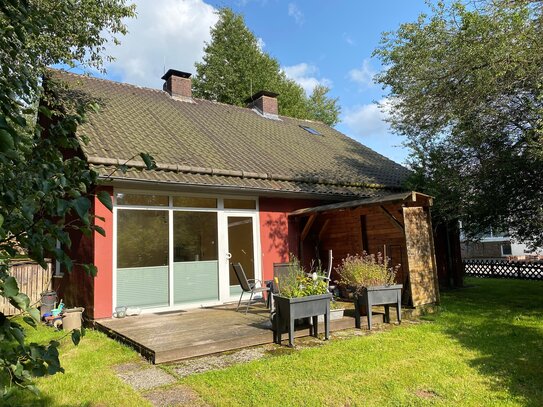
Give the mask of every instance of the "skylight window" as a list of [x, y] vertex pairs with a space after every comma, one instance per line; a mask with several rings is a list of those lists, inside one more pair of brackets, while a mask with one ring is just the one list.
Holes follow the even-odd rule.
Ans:
[[316, 135], [322, 135], [322, 134], [313, 128], [311, 127], [300, 125], [301, 129], [302, 128], [311, 134]]

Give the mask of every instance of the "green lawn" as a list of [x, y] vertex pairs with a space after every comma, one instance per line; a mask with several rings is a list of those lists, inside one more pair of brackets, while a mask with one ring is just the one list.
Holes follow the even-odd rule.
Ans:
[[[425, 317], [421, 323], [409, 323], [371, 335], [332, 340], [323, 346], [293, 351], [221, 370], [190, 376], [178, 381], [197, 391], [206, 403], [219, 406], [295, 406], [394, 405], [531, 406], [543, 406], [543, 282], [466, 279], [469, 288], [443, 293], [440, 313]], [[112, 367], [116, 364], [139, 359], [136, 353], [91, 330], [78, 347], [74, 347], [68, 339], [64, 340], [61, 352], [66, 373], [42, 379], [37, 384], [43, 390], [42, 405], [84, 405], [139, 406], [147, 403], [139, 394], [116, 378]], [[34, 336], [54, 335], [42, 328]], [[34, 399], [16, 400], [36, 403]]]
[[28, 329], [27, 333], [29, 342], [45, 342], [53, 339], [57, 340], [62, 337], [60, 351], [61, 363], [66, 372], [36, 380], [36, 384], [41, 389], [41, 396], [37, 398], [28, 392], [20, 392], [8, 400], [8, 405], [54, 406], [145, 406], [150, 405], [139, 394], [116, 377], [113, 367], [118, 364], [141, 360], [139, 355], [134, 351], [108, 338], [98, 331], [88, 330], [78, 346], [73, 345], [71, 339], [62, 332], [57, 332], [50, 328], [42, 326], [36, 330]]
[[383, 333], [344, 340], [332, 341], [324, 347], [305, 349], [295, 353], [190, 377], [182, 380], [201, 394], [204, 400], [213, 405], [227, 406], [242, 405], [290, 406], [349, 405], [458, 405], [543, 406], [543, 282], [504, 280], [482, 280], [466, 279], [468, 288], [442, 294], [441, 313], [426, 318], [427, 322], [416, 325], [403, 326]]

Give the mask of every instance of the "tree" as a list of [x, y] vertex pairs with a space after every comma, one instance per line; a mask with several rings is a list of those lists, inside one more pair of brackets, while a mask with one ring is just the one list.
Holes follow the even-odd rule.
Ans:
[[319, 84], [314, 88], [312, 93], [308, 100], [308, 109], [310, 117], [332, 126], [338, 123], [340, 111], [337, 98], [331, 99], [326, 96], [330, 89], [328, 87]]
[[410, 185], [436, 197], [435, 213], [440, 221], [462, 220], [467, 236], [473, 238], [492, 227], [510, 231], [515, 238], [536, 245], [543, 245], [543, 189], [540, 182], [543, 172], [543, 27], [542, 2], [514, 1], [471, 2], [469, 7], [457, 1], [449, 5], [439, 3], [433, 7], [430, 16], [421, 15], [416, 22], [402, 24], [397, 31], [383, 34], [381, 45], [375, 52], [386, 68], [376, 79], [390, 91], [389, 98], [392, 105], [390, 121], [393, 130], [407, 137], [407, 146], [411, 148], [410, 163], [415, 172]]
[[[97, 176], [80, 157], [79, 143], [85, 141], [74, 137], [77, 126], [83, 122], [89, 108], [96, 109], [96, 104], [88, 100], [67, 97], [61, 85], [52, 80], [42, 81], [47, 72], [47, 67], [54, 64], [101, 68], [103, 61], [103, 46], [109, 35], [116, 41], [115, 36], [127, 32], [121, 19], [134, 16], [134, 7], [125, 5], [123, 0], [107, 0], [100, 2], [92, 0], [5, 0], [0, 3], [0, 226], [0, 295], [21, 311], [25, 323], [34, 327], [39, 321], [39, 311], [30, 305], [29, 297], [20, 291], [16, 280], [8, 274], [9, 261], [21, 251], [44, 266], [46, 256], [53, 255], [70, 271], [75, 262], [55, 246], [58, 240], [68, 249], [71, 244], [68, 232], [72, 228], [87, 234], [103, 231], [89, 212]], [[58, 357], [58, 342], [53, 341], [46, 345], [26, 344], [23, 325], [0, 313], [0, 386], [4, 397], [9, 397], [15, 385], [37, 392], [31, 381], [32, 377], [62, 372]], [[99, 193], [98, 197], [107, 207], [112, 206], [108, 195]], [[82, 265], [93, 276], [97, 271], [95, 265]], [[81, 332], [75, 330], [71, 338], [77, 345]], [[38, 100], [42, 99], [39, 107], [40, 123], [36, 123]], [[42, 83], [47, 83], [47, 93], [43, 92]]]
[[318, 97], [319, 103], [313, 103], [307, 98], [303, 89], [292, 80], [287, 78], [281, 69], [278, 61], [260, 49], [257, 38], [246, 26], [242, 16], [234, 13], [230, 8], [223, 8], [218, 11], [219, 19], [216, 25], [211, 29], [211, 40], [204, 48], [203, 62], [196, 64], [196, 75], [193, 82], [195, 96], [232, 105], [245, 106], [245, 100], [250, 96], [260, 90], [266, 90], [278, 93], [279, 110], [280, 114], [294, 117], [321, 120], [328, 120], [324, 122], [331, 125], [337, 123], [340, 110], [336, 99], [328, 99], [325, 92], [320, 88]]

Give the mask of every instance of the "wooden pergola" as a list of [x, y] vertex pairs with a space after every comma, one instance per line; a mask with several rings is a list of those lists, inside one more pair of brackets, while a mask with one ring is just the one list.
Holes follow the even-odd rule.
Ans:
[[297, 255], [307, 267], [315, 257], [325, 259], [328, 250], [332, 249], [335, 269], [347, 255], [360, 254], [364, 251], [370, 254], [382, 253], [391, 260], [390, 265], [401, 264], [397, 276], [397, 282], [404, 284], [403, 300], [405, 304], [416, 306], [439, 302], [439, 292], [430, 209], [433, 200], [430, 196], [416, 192], [404, 192], [393, 194], [296, 210], [288, 215], [298, 238]]

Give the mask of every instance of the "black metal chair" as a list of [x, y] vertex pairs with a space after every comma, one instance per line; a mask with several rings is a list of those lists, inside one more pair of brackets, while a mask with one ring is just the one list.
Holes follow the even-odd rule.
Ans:
[[[270, 291], [270, 287], [263, 287], [261, 281], [257, 279], [247, 279], [246, 275], [241, 264], [239, 263], [231, 263], [239, 283], [242, 290], [236, 311], [238, 311], [241, 303], [242, 298], [244, 293], [250, 293], [250, 298], [246, 308], [245, 314], [247, 315], [248, 309], [251, 304], [254, 294], [268, 292], [268, 304], [269, 302]], [[257, 282], [260, 283], [258, 287]]]

